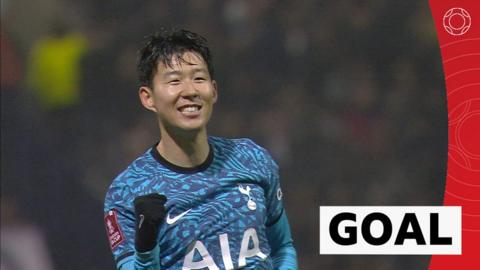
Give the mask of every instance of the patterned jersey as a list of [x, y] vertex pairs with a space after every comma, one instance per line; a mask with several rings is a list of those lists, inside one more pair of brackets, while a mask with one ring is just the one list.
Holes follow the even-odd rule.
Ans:
[[123, 259], [134, 254], [135, 220], [133, 201], [137, 196], [160, 192], [168, 198], [166, 204], [167, 216], [159, 231], [158, 242], [161, 269], [274, 269], [270, 255], [270, 246], [267, 240], [266, 227], [276, 222], [283, 213], [282, 194], [279, 186], [278, 167], [266, 150], [247, 139], [227, 139], [215, 137], [209, 137], [210, 152], [206, 161], [199, 166], [192, 168], [183, 168], [170, 163], [162, 157], [154, 147], [138, 158], [113, 181], [107, 193], [104, 206], [106, 227], [112, 250], [118, 267]]

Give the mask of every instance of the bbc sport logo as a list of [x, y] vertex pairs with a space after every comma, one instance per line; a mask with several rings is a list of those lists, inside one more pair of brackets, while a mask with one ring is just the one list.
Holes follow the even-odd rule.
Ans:
[[461, 255], [461, 206], [320, 206], [320, 254], [389, 254], [408, 255], [412, 254], [421, 255]]
[[462, 8], [456, 7], [457, 8], [452, 8], [448, 10], [445, 14], [443, 18], [443, 25], [446, 31], [450, 34], [455, 36], [459, 36], [465, 34], [469, 29], [471, 25], [471, 16], [466, 10]]

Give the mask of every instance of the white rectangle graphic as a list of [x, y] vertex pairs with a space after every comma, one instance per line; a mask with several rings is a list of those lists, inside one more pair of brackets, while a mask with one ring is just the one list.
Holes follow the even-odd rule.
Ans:
[[320, 254], [424, 254], [461, 255], [461, 206], [320, 206]]

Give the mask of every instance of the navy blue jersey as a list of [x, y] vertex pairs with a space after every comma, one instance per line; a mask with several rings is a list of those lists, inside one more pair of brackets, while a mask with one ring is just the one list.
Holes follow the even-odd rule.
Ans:
[[104, 210], [108, 236], [117, 265], [120, 269], [123, 260], [134, 254], [135, 220], [133, 201], [137, 196], [153, 193], [164, 194], [168, 199], [166, 204], [167, 214], [165, 222], [161, 225], [158, 240], [160, 269], [238, 269], [273, 269], [273, 263], [270, 256], [271, 248], [267, 239], [266, 227], [276, 222], [283, 214], [282, 194], [279, 184], [278, 167], [266, 150], [247, 139], [227, 139], [215, 137], [209, 137], [210, 152], [206, 161], [199, 166], [192, 168], [182, 168], [170, 163], [163, 158], [154, 147], [138, 158], [112, 182], [106, 196]]

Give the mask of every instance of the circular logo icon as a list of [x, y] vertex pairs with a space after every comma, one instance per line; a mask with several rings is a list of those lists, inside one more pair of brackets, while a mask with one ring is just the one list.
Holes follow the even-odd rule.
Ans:
[[450, 34], [456, 36], [462, 35], [466, 33], [469, 29], [471, 25], [471, 18], [469, 13], [465, 9], [456, 7], [458, 8], [452, 8], [446, 12], [443, 18], [443, 25], [446, 31]]

